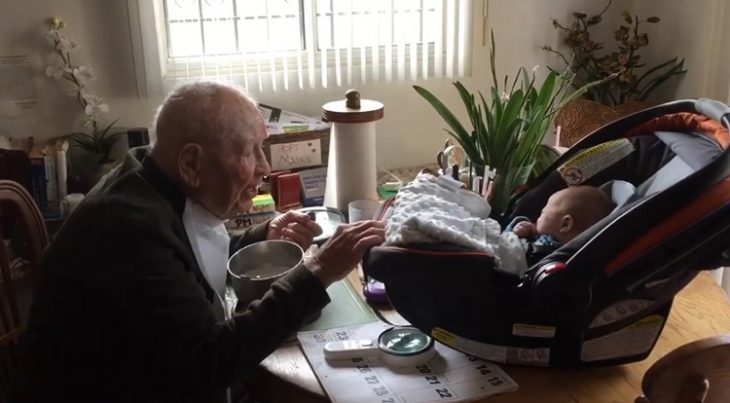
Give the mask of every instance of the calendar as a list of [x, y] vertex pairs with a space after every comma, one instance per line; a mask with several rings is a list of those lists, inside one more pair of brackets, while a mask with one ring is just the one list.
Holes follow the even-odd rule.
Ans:
[[380, 358], [357, 358], [329, 361], [325, 360], [323, 347], [327, 342], [334, 341], [368, 339], [376, 341], [380, 333], [393, 326], [382, 322], [374, 322], [368, 324], [348, 327], [301, 332], [297, 335], [302, 348], [316, 375], [332, 402], [341, 403], [366, 403], [459, 402], [470, 401], [496, 394], [514, 391], [518, 388], [517, 384], [496, 364], [466, 355], [436, 342], [435, 346], [436, 352], [434, 358], [427, 363], [404, 368], [387, 367]]

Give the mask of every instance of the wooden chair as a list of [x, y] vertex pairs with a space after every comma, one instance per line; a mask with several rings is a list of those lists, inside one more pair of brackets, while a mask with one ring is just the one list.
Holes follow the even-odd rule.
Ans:
[[41, 213], [32, 197], [22, 186], [15, 182], [7, 180], [0, 180], [0, 206], [4, 214], [3, 219], [12, 221], [12, 225], [20, 225], [23, 230], [24, 238], [27, 243], [27, 258], [30, 268], [30, 281], [25, 281], [26, 288], [22, 289], [19, 284], [18, 274], [11, 269], [10, 255], [5, 243], [5, 236], [10, 237], [10, 234], [4, 234], [0, 230], [0, 403], [9, 401], [8, 392], [8, 387], [10, 379], [10, 373], [16, 362], [18, 340], [25, 327], [25, 308], [20, 300], [30, 301], [30, 296], [23, 293], [29, 294], [32, 289], [31, 281], [35, 280], [40, 269], [42, 254], [49, 240], [47, 232]]
[[644, 394], [636, 399], [634, 403], [723, 403], [730, 402], [730, 334], [726, 335], [708, 338], [689, 343], [674, 350], [659, 360], [646, 371], [642, 382], [642, 390]]

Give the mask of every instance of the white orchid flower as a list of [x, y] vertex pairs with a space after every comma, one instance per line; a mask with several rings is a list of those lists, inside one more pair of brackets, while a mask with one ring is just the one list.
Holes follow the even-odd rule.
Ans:
[[50, 29], [46, 34], [45, 36], [48, 43], [52, 45], [55, 45], [58, 40], [60, 39], [60, 35], [57, 29]]
[[87, 116], [95, 116], [98, 112], [104, 113], [109, 113], [109, 108], [108, 104], [104, 103], [102, 98], [89, 94], [84, 94], [83, 97], [87, 104], [84, 111]]
[[510, 98], [510, 94], [505, 91], [501, 93], [500, 99], [503, 103], [504, 102], [508, 101]]
[[57, 50], [62, 51], [69, 51], [74, 50], [78, 47], [78, 43], [75, 41], [67, 37], [61, 36], [59, 36], [59, 40], [56, 46]]
[[537, 64], [532, 68], [532, 75], [534, 76], [538, 70], [539, 70], [540, 66], [541, 65]]
[[56, 79], [61, 79], [66, 71], [65, 70], [65, 69], [58, 66], [48, 66], [45, 72], [47, 76], [52, 77]]
[[76, 79], [80, 82], [84, 82], [89, 81], [95, 79], [95, 76], [92, 68], [85, 66], [81, 66], [73, 69], [73, 74]]

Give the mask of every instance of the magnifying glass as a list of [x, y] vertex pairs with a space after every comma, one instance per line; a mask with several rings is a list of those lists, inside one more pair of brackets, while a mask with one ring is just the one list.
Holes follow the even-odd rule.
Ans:
[[393, 367], [407, 367], [426, 363], [432, 359], [435, 354], [434, 342], [432, 338], [413, 326], [398, 326], [387, 329], [380, 334], [376, 341], [368, 339], [336, 341], [326, 343], [324, 347], [324, 355], [327, 360], [333, 360], [350, 359], [358, 357], [378, 357], [387, 365]]

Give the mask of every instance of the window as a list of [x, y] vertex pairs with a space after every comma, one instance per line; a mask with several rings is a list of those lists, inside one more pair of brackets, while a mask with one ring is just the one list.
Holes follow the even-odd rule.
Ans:
[[208, 56], [263, 53], [270, 50], [279, 51], [291, 51], [304, 50], [302, 2], [297, 0], [279, 0], [273, 1], [255, 0], [165, 0], [165, 17], [167, 29], [168, 57], [175, 58], [204, 55]]
[[161, 58], [165, 66], [165, 80], [177, 81], [199, 78], [224, 78], [248, 86], [277, 89], [326, 87], [330, 85], [347, 86], [353, 83], [414, 80], [445, 76], [451, 77], [468, 74], [471, 0], [162, 0], [164, 36]]

